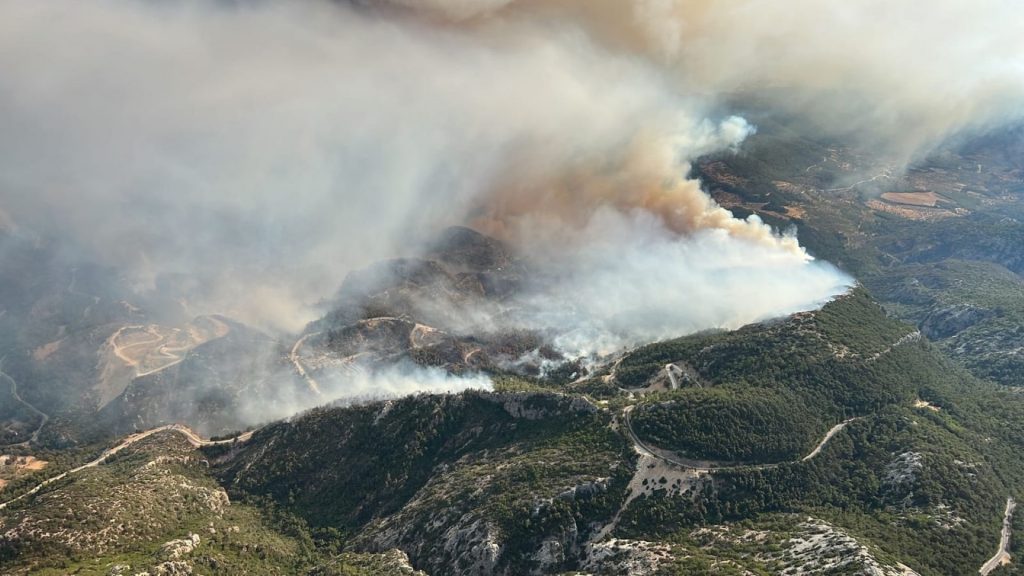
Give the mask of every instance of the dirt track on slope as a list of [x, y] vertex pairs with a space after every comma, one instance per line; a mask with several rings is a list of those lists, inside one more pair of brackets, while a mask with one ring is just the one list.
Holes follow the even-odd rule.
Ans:
[[0, 358], [0, 378], [7, 380], [10, 385], [12, 396], [20, 403], [26, 407], [32, 412], [41, 418], [40, 424], [33, 432], [29, 440], [18, 443], [7, 445], [5, 447], [27, 446], [32, 443], [37, 441], [39, 435], [43, 428], [49, 420], [49, 415], [43, 412], [21, 398], [17, 391], [17, 384], [15, 380], [2, 370], [2, 365], [4, 359]]
[[46, 486], [86, 469], [96, 467], [104, 463], [112, 456], [136, 443], [157, 433], [167, 431], [172, 431], [183, 435], [190, 444], [195, 448], [248, 441], [256, 431], [249, 431], [234, 437], [217, 441], [205, 440], [188, 427], [180, 424], [171, 424], [132, 434], [115, 446], [106, 450], [93, 460], [87, 463], [47, 479], [23, 494], [15, 498], [0, 504], [0, 511], [15, 502], [37, 493]]

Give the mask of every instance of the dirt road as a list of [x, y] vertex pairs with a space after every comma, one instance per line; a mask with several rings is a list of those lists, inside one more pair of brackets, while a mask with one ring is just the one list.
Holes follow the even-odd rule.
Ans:
[[807, 461], [812, 459], [817, 456], [832, 437], [850, 423], [860, 418], [851, 418], [837, 424], [830, 429], [816, 447], [807, 455], [800, 460], [803, 461]]
[[8, 445], [6, 447], [26, 446], [38, 440], [38, 437], [43, 428], [49, 420], [49, 416], [21, 398], [17, 391], [17, 385], [16, 381], [2, 370], [4, 358], [0, 358], [0, 378], [7, 380], [9, 382], [12, 395], [17, 401], [26, 407], [32, 412], [41, 418], [39, 425], [32, 434], [29, 440], [14, 444]]
[[[698, 486], [704, 476], [717, 471], [729, 469], [739, 469], [752, 470], [775, 468], [784, 463], [760, 464], [748, 465], [744, 464], [694, 460], [681, 457], [669, 451], [648, 445], [638, 437], [632, 427], [630, 415], [636, 405], [631, 405], [623, 409], [621, 423], [639, 457], [636, 470], [629, 484], [626, 498], [610, 521], [590, 538], [591, 543], [599, 541], [612, 532], [618, 524], [622, 515], [632, 501], [643, 493], [648, 492], [655, 486], [675, 494], [682, 494]], [[798, 461], [809, 461], [817, 456], [828, 442], [847, 425], [860, 418], [851, 418], [833, 426], [811, 452]]]
[[[182, 332], [182, 329], [164, 327], [156, 325], [131, 325], [123, 326], [112, 335], [109, 342], [114, 355], [127, 365], [135, 370], [134, 378], [144, 377], [161, 371], [183, 362], [191, 350], [204, 343], [224, 336], [230, 332], [230, 326], [212, 314], [201, 318], [210, 322], [213, 326], [212, 334], [198, 331], [194, 326], [195, 321], [185, 329], [188, 337], [172, 344]], [[120, 341], [124, 330], [143, 330], [148, 338], [121, 345]], [[143, 368], [145, 364], [151, 364], [147, 369]], [[142, 355], [136, 354], [141, 347]], [[151, 362], [158, 358], [159, 362]]]
[[[623, 419], [628, 436], [641, 454], [647, 454], [670, 464], [702, 472], [712, 472], [730, 469], [768, 469], [798, 461], [761, 464], [748, 464], [707, 460], [698, 460], [683, 458], [669, 451], [647, 445], [636, 435], [631, 423], [630, 414], [635, 406], [627, 406], [623, 412]], [[857, 417], [841, 422], [832, 427], [810, 453], [800, 459], [799, 462], [806, 462], [816, 457], [833, 437], [846, 426], [852, 422], [861, 419]]]
[[45, 487], [64, 478], [86, 469], [96, 467], [102, 464], [112, 456], [136, 443], [157, 433], [167, 431], [172, 431], [182, 434], [193, 447], [200, 447], [227, 444], [235, 442], [247, 442], [256, 431], [249, 431], [234, 437], [217, 441], [205, 440], [188, 427], [180, 424], [170, 424], [127, 436], [121, 443], [104, 451], [101, 455], [89, 462], [45, 480], [27, 492], [9, 501], [0, 503], [0, 511], [10, 504], [35, 494]]
[[304, 335], [296, 341], [290, 353], [290, 359], [299, 375], [306, 381], [311, 391], [318, 397], [323, 395], [317, 382], [306, 370], [302, 364], [299, 355], [302, 346], [307, 339], [313, 336], [320, 334], [320, 332], [315, 332]]

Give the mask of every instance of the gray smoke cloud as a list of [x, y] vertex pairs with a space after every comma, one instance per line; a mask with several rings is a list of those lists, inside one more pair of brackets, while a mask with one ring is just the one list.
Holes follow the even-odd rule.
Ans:
[[0, 7], [0, 203], [18, 224], [68, 237], [94, 258], [129, 271], [143, 289], [163, 274], [188, 274], [203, 281], [195, 312], [222, 312], [260, 325], [295, 330], [314, 316], [304, 305], [334, 291], [347, 270], [396, 252], [403, 243], [443, 226], [460, 223], [509, 177], [551, 179], [564, 167], [604, 162], [646, 129], [673, 157], [711, 148], [705, 118], [664, 84], [655, 69], [596, 47], [583, 33], [553, 33], [528, 24], [511, 25], [501, 34], [481, 34], [370, 14], [324, 2], [257, 3], [241, 6], [202, 1], [171, 3], [109, 0], [88, 4], [66, 0], [5, 2]]
[[985, 130], [1024, 117], [1024, 40], [1018, 29], [1024, 10], [1015, 0], [983, 0], [967, 3], [956, 0], [937, 0], [925, 6], [909, 0], [793, 0], [784, 3], [744, 0], [379, 0], [379, 4], [399, 5], [445, 19], [484, 26], [525, 19], [545, 19], [582, 27], [600, 44], [647, 58], [678, 81], [681, 90], [713, 100], [725, 97], [757, 100], [810, 121], [814, 129], [860, 138], [862, 143], [885, 151], [896, 164], [918, 158], [952, 136]]
[[[902, 158], [917, 155], [950, 134], [1002, 121], [1016, 113], [1022, 90], [1014, 5], [992, 1], [971, 10], [944, 0], [924, 11], [905, 2], [846, 3], [803, 0], [783, 6], [745, 0], [717, 2], [660, 0], [450, 0], [338, 3], [312, 1], [224, 3], [207, 0], [155, 3], [138, 0], [13, 0], [0, 4], [0, 209], [16, 225], [67, 237], [91, 257], [126, 270], [142, 291], [173, 273], [197, 277], [194, 312], [220, 312], [262, 327], [296, 331], [317, 314], [310, 305], [333, 292], [349, 270], [402, 251], [444, 225], [469, 223], [557, 263], [571, 281], [552, 288], [550, 318], [564, 311], [562, 295], [572, 295], [580, 339], [591, 329], [636, 342], [711, 327], [728, 327], [818, 305], [851, 282], [831, 267], [808, 258], [796, 241], [757, 222], [732, 218], [686, 177], [690, 161], [703, 153], [738, 148], [754, 128], [741, 118], [713, 113], [724, 99], [756, 94], [781, 107], [798, 107], [824, 127], [886, 142]], [[565, 346], [583, 351], [606, 346], [579, 343]]]

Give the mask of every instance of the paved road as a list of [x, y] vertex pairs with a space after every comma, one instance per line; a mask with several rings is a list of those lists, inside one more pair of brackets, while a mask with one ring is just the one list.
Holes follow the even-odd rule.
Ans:
[[180, 424], [170, 424], [127, 436], [121, 443], [104, 451], [100, 456], [93, 460], [76, 468], [67, 471], [45, 480], [27, 492], [11, 500], [0, 504], [0, 511], [10, 504], [37, 493], [43, 488], [68, 476], [89, 468], [96, 467], [104, 463], [112, 456], [126, 448], [148, 437], [160, 432], [169, 431], [177, 432], [185, 436], [186, 440], [194, 447], [200, 447], [227, 444], [235, 442], [246, 442], [251, 438], [255, 431], [249, 431], [231, 438], [215, 441], [203, 439], [188, 427]]
[[[624, 409], [623, 414], [626, 431], [631, 440], [641, 452], [674, 465], [689, 469], [707, 472], [712, 472], [730, 469], [771, 469], [790, 462], [786, 462], [763, 464], [749, 464], [704, 460], [697, 460], [684, 458], [665, 450], [645, 444], [636, 434], [632, 426], [630, 415], [635, 406], [629, 406]], [[857, 417], [848, 419], [833, 426], [811, 452], [798, 461], [805, 462], [815, 458], [833, 437], [846, 426], [852, 422], [861, 419]]]
[[17, 391], [17, 385], [16, 381], [2, 370], [3, 362], [6, 358], [0, 358], [0, 378], [6, 379], [9, 382], [12, 395], [16, 400], [41, 418], [40, 424], [31, 435], [30, 439], [23, 442], [7, 445], [4, 447], [26, 446], [38, 440], [38, 437], [43, 428], [49, 420], [49, 416], [21, 398]]
[[1009, 550], [1012, 517], [1015, 506], [1015, 498], [1009, 497], [1006, 504], [1001, 533], [1001, 539], [999, 548], [995, 555], [991, 558], [979, 569], [979, 573], [986, 576], [991, 572], [1001, 565], [1010, 563], [1011, 557]]

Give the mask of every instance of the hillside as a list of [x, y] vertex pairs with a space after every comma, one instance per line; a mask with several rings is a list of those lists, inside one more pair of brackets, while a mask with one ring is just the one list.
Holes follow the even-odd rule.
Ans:
[[940, 576], [1024, 574], [1024, 49], [1019, 1], [853, 2], [846, 0], [321, 0], [285, 1], [17, 0], [0, 4], [0, 576]]
[[208, 460], [183, 435], [173, 430], [150, 435], [102, 461], [99, 465], [82, 469], [28, 499], [9, 504], [0, 512], [0, 566], [5, 574], [139, 574], [184, 575], [197, 573], [347, 575], [378, 576], [415, 573], [402, 553], [393, 550], [382, 554], [333, 554], [317, 550], [304, 523], [284, 510], [232, 500], [208, 472]]
[[[701, 160], [695, 170], [717, 201], [739, 216], [754, 214], [780, 229], [793, 228], [811, 253], [851, 271], [894, 316], [913, 323], [977, 376], [1011, 386], [1019, 385], [1021, 358], [1019, 331], [1024, 319], [1019, 303], [1024, 267], [1019, 248], [1024, 237], [1024, 175], [1019, 154], [1021, 131], [1019, 124], [959, 143], [951, 143], [904, 167], [894, 165], [866, 150], [842, 142], [811, 139], [776, 117], [755, 114], [759, 127], [741, 155], [712, 155]], [[934, 208], [892, 202], [893, 194], [931, 194], [941, 200]]]
[[[797, 542], [826, 540], [838, 549], [858, 550], [858, 556], [837, 552], [837, 562], [893, 567], [896, 559], [922, 574], [966, 573], [981, 564], [996, 544], [1003, 501], [1018, 489], [1022, 401], [980, 382], [947, 361], [912, 328], [889, 319], [862, 289], [815, 312], [732, 332], [695, 336], [640, 348], [595, 377], [631, 387], [603, 396], [597, 412], [558, 418], [559, 426], [511, 419], [499, 406], [508, 393], [440, 399], [421, 397], [357, 408], [322, 410], [261, 431], [243, 451], [218, 465], [229, 490], [269, 494], [313, 523], [337, 527], [356, 551], [398, 546], [427, 572], [445, 571], [456, 558], [469, 559], [456, 573], [469, 573], [487, 550], [485, 573], [582, 569], [601, 574], [646, 561], [666, 573], [707, 570], [723, 561], [758, 572], [810, 562]], [[688, 365], [696, 385], [669, 391], [644, 391], [636, 386], [655, 380], [668, 362]], [[565, 510], [550, 518], [543, 503], [603, 479], [606, 492], [593, 502], [565, 496]], [[502, 387], [565, 390], [588, 388], [588, 383], [549, 380], [503, 382]], [[587, 461], [576, 461], [577, 437], [586, 439]], [[929, 543], [953, 538], [965, 545], [936, 549]], [[633, 457], [622, 453], [634, 435], [640, 442]], [[515, 422], [514, 432], [502, 432], [503, 422]], [[541, 433], [543, 450], [530, 437]], [[827, 437], [829, 427], [847, 421]]]
[[[549, 573], [576, 569], [596, 574], [649, 573], [775, 573], [786, 568], [818, 571], [827, 565], [897, 574], [907, 566], [920, 574], [966, 573], [977, 569], [995, 547], [1005, 498], [1020, 491], [1024, 404], [1019, 397], [980, 382], [944, 359], [910, 327], [889, 320], [861, 289], [816, 312], [729, 332], [693, 336], [639, 348], [595, 376], [629, 387], [598, 400], [559, 391], [581, 387], [581, 382], [542, 380], [528, 385], [541, 392], [473, 392], [441, 396], [423, 395], [348, 407], [320, 408], [261, 429], [246, 440], [196, 449], [173, 434], [158, 435], [0, 512], [8, 534], [1, 548], [22, 567], [46, 559], [91, 567], [152, 562], [165, 542], [199, 533], [203, 553], [189, 561], [196, 567], [245, 565], [245, 555], [207, 530], [211, 521], [218, 532], [237, 524], [245, 537], [263, 541], [264, 573], [287, 572], [398, 549], [425, 573]], [[678, 390], [646, 390], [668, 363], [687, 366], [689, 377]], [[78, 527], [71, 537], [41, 538], [31, 527], [52, 515], [52, 522]], [[206, 494], [146, 501], [145, 494], [161, 494], [165, 481]], [[131, 509], [111, 505], [100, 518], [90, 513], [140, 490]], [[66, 513], [48, 511], [60, 502], [73, 503]], [[501, 388], [529, 387], [521, 381], [502, 381]], [[958, 547], [932, 545], [954, 538]]]
[[[0, 510], [0, 559], [4, 573], [116, 573], [421, 574], [691, 574], [847, 573], [944, 575], [975, 572], [996, 551], [1006, 498], [1020, 496], [1024, 467], [1024, 400], [1018, 394], [1021, 283], [1011, 254], [980, 238], [973, 253], [943, 250], [939, 224], [882, 211], [856, 185], [826, 200], [781, 183], [787, 169], [771, 159], [768, 145], [804, 147], [810, 160], [817, 144], [766, 131], [745, 158], [709, 159], [699, 167], [722, 201], [781, 226], [794, 223], [812, 251], [848, 265], [864, 283], [820, 309], [727, 331], [713, 330], [640, 346], [603, 358], [564, 358], [541, 331], [518, 329], [516, 296], [533, 276], [528, 264], [497, 241], [468, 229], [452, 228], [419, 253], [354, 271], [325, 306], [326, 314], [297, 335], [272, 336], [225, 317], [193, 318], [170, 312], [148, 315], [92, 273], [45, 266], [31, 282], [5, 292], [13, 315], [28, 305], [34, 313], [16, 318], [3, 369], [5, 451], [16, 463], [4, 468], [0, 502], [21, 498]], [[222, 435], [322, 401], [392, 365], [415, 378], [417, 373], [491, 378], [495, 390], [338, 402], [260, 427], [243, 441], [197, 442], [199, 436]], [[144, 438], [91, 466], [123, 434], [177, 422], [196, 427], [198, 437], [167, 431]], [[836, 157], [794, 179], [793, 186], [822, 186], [830, 169], [852, 159], [839, 149]], [[39, 249], [9, 240], [8, 258], [40, 256]], [[981, 223], [992, 206], [978, 202], [964, 218]], [[54, 273], [64, 286], [41, 294], [32, 291]], [[466, 309], [509, 322], [495, 330]], [[827, 234], [840, 229], [838, 245]]]

